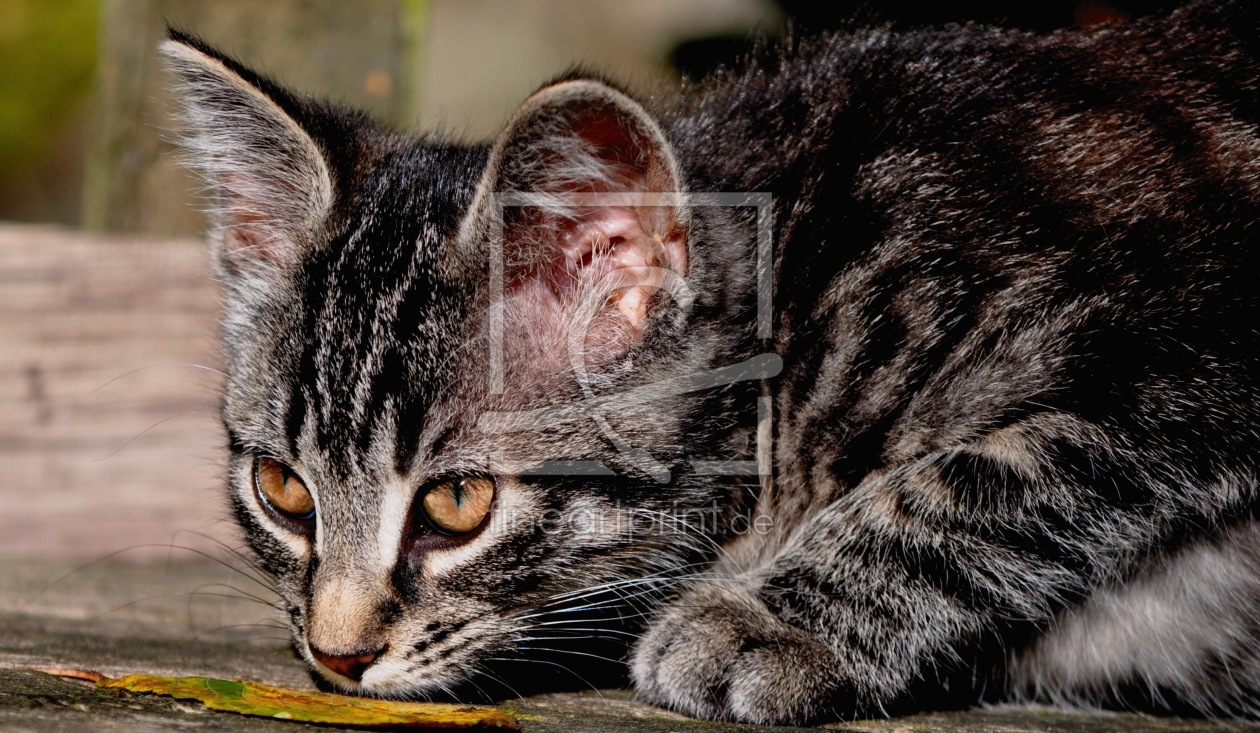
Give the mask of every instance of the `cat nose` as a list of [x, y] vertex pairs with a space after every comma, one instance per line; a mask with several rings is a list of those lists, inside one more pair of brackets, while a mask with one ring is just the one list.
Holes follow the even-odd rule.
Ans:
[[384, 651], [384, 647], [378, 650], [346, 655], [338, 655], [325, 653], [312, 645], [310, 649], [312, 656], [321, 664], [336, 673], [357, 682], [361, 680], [364, 673]]

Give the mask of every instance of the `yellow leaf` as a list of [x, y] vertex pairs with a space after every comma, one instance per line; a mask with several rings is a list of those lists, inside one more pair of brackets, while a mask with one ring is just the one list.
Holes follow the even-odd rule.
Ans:
[[181, 699], [198, 700], [211, 709], [234, 712], [247, 715], [322, 724], [364, 728], [407, 728], [422, 729], [492, 727], [520, 730], [516, 720], [497, 708], [435, 703], [398, 702], [288, 689], [256, 682], [198, 677], [172, 677], [153, 675], [131, 675], [113, 679], [89, 671], [46, 669], [49, 673], [84, 679], [94, 679], [98, 688], [118, 688], [136, 692], [159, 694]]

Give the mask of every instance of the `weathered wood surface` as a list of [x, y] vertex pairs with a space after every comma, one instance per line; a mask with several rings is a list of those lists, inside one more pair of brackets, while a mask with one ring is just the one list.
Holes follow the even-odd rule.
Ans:
[[[208, 712], [194, 703], [94, 689], [87, 684], [22, 670], [34, 666], [89, 668], [114, 676], [132, 672], [246, 678], [309, 689], [310, 679], [286, 643], [284, 630], [260, 624], [276, 623], [279, 616], [262, 603], [244, 598], [245, 594], [269, 597], [265, 589], [240, 573], [204, 563], [104, 564], [78, 570], [62, 562], [35, 559], [20, 563], [0, 563], [0, 731], [118, 731], [126, 733], [155, 733], [167, 731], [324, 731], [337, 729]], [[1002, 706], [990, 709], [835, 724], [833, 730], [865, 733], [1260, 733], [1255, 723], [1225, 723], [1096, 712], [1071, 712], [1039, 707]], [[589, 690], [534, 696], [506, 703], [520, 715], [525, 733], [697, 732], [722, 733], [786, 730], [696, 721], [638, 702], [629, 690]], [[222, 594], [242, 596], [226, 601]]]
[[[149, 543], [191, 543], [192, 536], [174, 534], [181, 530], [202, 531], [231, 542], [220, 478], [224, 443], [215, 412], [219, 385], [217, 331], [218, 296], [204, 247], [196, 241], [93, 237], [52, 227], [0, 226], [0, 554], [72, 556], [87, 559]], [[152, 548], [132, 550], [134, 556], [161, 552]]]

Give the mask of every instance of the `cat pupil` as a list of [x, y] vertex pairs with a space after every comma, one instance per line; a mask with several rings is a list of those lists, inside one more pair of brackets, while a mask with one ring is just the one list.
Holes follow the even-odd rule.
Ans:
[[1034, 701], [1237, 717], [1260, 717], [1260, 298], [1255, 287], [1260, 246], [1260, 3], [1196, 0], [1163, 16], [1045, 36], [973, 25], [908, 31], [856, 30], [765, 48], [739, 66], [645, 99], [581, 73], [541, 86], [485, 144], [395, 132], [358, 114], [295, 96], [196, 39], [175, 31], [163, 46], [183, 103], [187, 152], [213, 189], [211, 249], [225, 298], [223, 419], [235, 446], [269, 446], [299, 469], [319, 498], [320, 526], [275, 509], [314, 507], [297, 474], [270, 462], [259, 480], [246, 447], [231, 450], [229, 492], [248, 541], [283, 593], [296, 651], [343, 692], [411, 698], [543, 678], [533, 670], [600, 658], [623, 659], [640, 698], [695, 717], [765, 724], [803, 724], [1002, 701]]

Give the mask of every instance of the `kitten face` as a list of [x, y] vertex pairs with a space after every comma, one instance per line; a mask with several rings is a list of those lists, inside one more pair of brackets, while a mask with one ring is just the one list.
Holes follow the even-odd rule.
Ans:
[[[430, 144], [383, 131], [366, 120], [297, 100], [192, 39], [177, 35], [163, 47], [181, 82], [191, 162], [206, 174], [218, 198], [212, 245], [227, 295], [223, 329], [229, 369], [222, 410], [231, 444], [230, 492], [238, 522], [277, 584], [290, 616], [296, 648], [322, 678], [340, 688], [389, 695], [428, 695], [475, 676], [491, 661], [527, 654], [551, 640], [618, 617], [642, 617], [669, 584], [660, 582], [712, 552], [714, 536], [740, 508], [728, 481], [676, 472], [703, 406], [662, 381], [708, 364], [719, 346], [702, 338], [681, 340], [708, 295], [666, 298], [689, 271], [688, 237], [704, 230], [682, 202], [676, 164], [660, 128], [635, 102], [598, 82], [576, 80], [552, 85], [530, 99], [492, 150]], [[504, 204], [503, 191], [544, 195], [528, 205]], [[709, 511], [703, 531], [683, 516]], [[591, 398], [612, 398], [611, 406], [591, 411]]]

